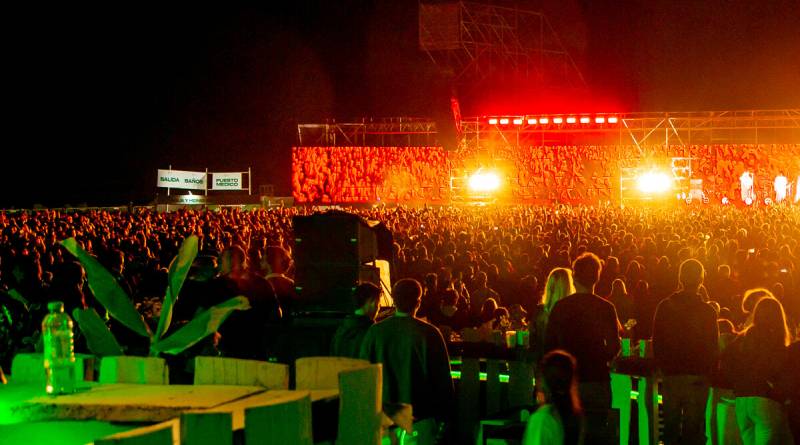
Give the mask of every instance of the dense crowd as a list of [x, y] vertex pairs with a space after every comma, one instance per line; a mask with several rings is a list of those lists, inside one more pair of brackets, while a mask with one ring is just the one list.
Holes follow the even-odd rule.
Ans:
[[769, 145], [765, 144], [721, 145], [608, 145], [508, 147], [495, 149], [488, 157], [480, 158], [465, 151], [446, 152], [440, 147], [302, 147], [293, 149], [293, 195], [299, 203], [414, 202], [446, 202], [450, 198], [449, 181], [451, 173], [473, 171], [479, 167], [496, 168], [505, 176], [512, 198], [518, 202], [549, 201], [572, 203], [593, 203], [613, 201], [619, 192], [619, 179], [622, 168], [644, 166], [671, 169], [671, 158], [691, 158], [692, 178], [702, 179], [703, 192], [710, 201], [718, 204], [724, 196], [732, 200], [741, 195], [739, 177], [746, 171], [753, 173], [756, 198], [775, 200], [774, 179], [780, 175], [786, 176], [796, 192], [800, 163], [800, 144]]
[[[795, 340], [799, 323], [800, 210], [788, 206], [747, 209], [714, 207], [671, 209], [566, 206], [424, 207], [377, 207], [349, 210], [367, 219], [384, 222], [393, 235], [393, 281], [408, 278], [422, 283], [418, 310], [409, 302], [407, 311], [438, 326], [446, 338], [471, 326], [480, 330], [529, 329], [537, 361], [545, 357], [551, 343], [569, 351], [569, 343], [552, 331], [571, 322], [564, 313], [572, 293], [595, 295], [607, 303], [592, 302], [614, 322], [604, 347], [611, 356], [617, 354], [619, 336], [642, 340], [671, 334], [701, 315], [713, 323], [715, 345], [708, 369], [692, 371], [749, 396], [765, 397], [781, 405], [788, 395], [763, 387], [762, 376], [773, 386], [796, 365], [797, 343], [787, 348], [789, 338]], [[166, 268], [183, 240], [191, 234], [200, 237], [199, 254], [182, 295], [198, 295], [188, 307], [176, 308], [177, 320], [189, 318], [197, 306], [207, 306], [229, 296], [244, 294], [257, 311], [235, 323], [227, 323], [213, 342], [202, 346], [226, 355], [265, 359], [258, 342], [243, 341], [257, 325], [280, 319], [291, 305], [294, 243], [290, 218], [316, 209], [298, 207], [251, 211], [225, 209], [219, 211], [181, 210], [165, 214], [146, 209], [132, 212], [96, 210], [0, 213], [0, 364], [6, 371], [14, 352], [34, 349], [38, 327], [48, 300], [63, 300], [67, 308], [100, 307], [86, 284], [85, 270], [57, 242], [72, 236], [110, 270], [152, 324], [168, 281]], [[551, 356], [543, 361], [542, 376], [562, 385], [572, 357]], [[738, 344], [730, 378], [720, 371], [725, 345]], [[677, 314], [669, 318], [665, 301], [672, 301], [678, 289], [698, 300], [671, 310]], [[774, 342], [774, 331], [785, 311], [786, 337]], [[580, 352], [576, 376], [591, 380]], [[592, 401], [591, 388], [582, 388], [585, 405]], [[757, 359], [759, 366], [742, 369], [742, 363]], [[588, 332], [594, 332], [592, 317], [583, 324]], [[566, 417], [571, 407], [559, 405], [560, 414]], [[123, 345], [136, 354], [135, 341]], [[608, 374], [607, 364], [598, 372]]]

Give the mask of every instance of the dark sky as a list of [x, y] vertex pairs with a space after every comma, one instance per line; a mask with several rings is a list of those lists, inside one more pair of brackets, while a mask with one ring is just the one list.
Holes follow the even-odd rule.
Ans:
[[[9, 116], [0, 170], [6, 185], [0, 193], [0, 207], [77, 204], [104, 205], [149, 202], [155, 194], [155, 170], [172, 164], [175, 169], [225, 171], [254, 168], [254, 185], [272, 183], [284, 194], [289, 193], [290, 147], [295, 143], [296, 123], [367, 116], [426, 116], [441, 119], [448, 114], [450, 85], [417, 47], [417, 1], [297, 1], [257, 6], [76, 7], [10, 11], [6, 14], [5, 101]], [[621, 1], [599, 0], [530, 0], [517, 3], [545, 12], [586, 78], [590, 91], [581, 103], [594, 102], [594, 108], [615, 111], [663, 111], [800, 108], [800, 0]], [[487, 96], [463, 101], [464, 115], [499, 112], [486, 104], [509, 103]], [[548, 112], [547, 105], [508, 104], [520, 112]]]

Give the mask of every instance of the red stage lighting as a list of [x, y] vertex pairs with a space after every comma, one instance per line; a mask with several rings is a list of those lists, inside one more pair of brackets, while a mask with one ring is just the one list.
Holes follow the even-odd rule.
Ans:
[[522, 125], [523, 121], [523, 119], [519, 118], [514, 118], [513, 120], [513, 124], [516, 125]]
[[489, 124], [492, 125], [497, 125], [498, 121], [498, 119], [496, 118], [490, 118], [488, 121]]
[[528, 118], [527, 121], [528, 125], [536, 125], [537, 123], [537, 119], [535, 118]]
[[562, 124], [563, 122], [563, 118], [559, 117], [555, 117], [554, 119], [553, 117], [553, 123], [556, 124]]
[[571, 116], [569, 117], [566, 118], [567, 123], [572, 124], [576, 123], [576, 118]]
[[618, 118], [616, 116], [612, 116], [608, 118], [608, 123], [612, 124], [616, 124], [618, 122]]
[[595, 118], [595, 123], [600, 124], [606, 123], [605, 122], [605, 117], [599, 116]]
[[545, 117], [543, 117], [539, 119], [539, 123], [543, 125], [545, 125], [549, 123], [549, 118]]
[[501, 118], [499, 121], [500, 124], [503, 125], [507, 125], [509, 123], [509, 119], [507, 118]]
[[581, 117], [580, 119], [580, 123], [583, 124], [589, 124], [590, 122], [590, 118], [588, 117]]

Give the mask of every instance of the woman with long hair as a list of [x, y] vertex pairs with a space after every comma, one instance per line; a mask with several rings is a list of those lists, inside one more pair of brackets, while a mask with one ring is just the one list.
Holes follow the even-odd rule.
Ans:
[[735, 402], [737, 422], [745, 445], [758, 444], [793, 444], [783, 403], [786, 397], [780, 390], [780, 384], [787, 371], [787, 348], [791, 341], [791, 335], [787, 326], [785, 313], [780, 302], [771, 295], [768, 290], [766, 295], [762, 296], [755, 305], [749, 322], [740, 336], [731, 343], [723, 356], [722, 368], [732, 384], [736, 398]]
[[575, 358], [565, 351], [556, 350], [548, 353], [542, 360], [540, 367], [543, 382], [540, 395], [544, 402], [527, 421], [522, 443], [528, 445], [552, 444], [556, 445], [569, 444], [584, 444], [585, 429], [582, 409], [578, 389]]
[[557, 302], [569, 295], [575, 293], [575, 289], [572, 276], [572, 270], [558, 267], [551, 270], [546, 281], [541, 303], [535, 316], [530, 318], [531, 345], [536, 361], [540, 360], [544, 354], [544, 342], [547, 323], [550, 315]]

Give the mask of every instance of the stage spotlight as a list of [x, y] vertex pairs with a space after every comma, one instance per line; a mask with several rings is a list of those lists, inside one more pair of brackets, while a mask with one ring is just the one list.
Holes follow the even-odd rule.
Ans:
[[545, 117], [543, 117], [539, 119], [539, 123], [543, 125], [545, 125], [549, 123], [549, 118]]
[[727, 196], [723, 197], [721, 201], [722, 205], [728, 205], [730, 202], [728, 198], [729, 197], [725, 197]]
[[774, 180], [774, 189], [776, 196], [775, 202], [779, 203], [783, 202], [786, 198], [788, 189], [788, 178], [780, 173]]
[[589, 124], [590, 122], [590, 118], [588, 117], [581, 117], [580, 119], [580, 123], [583, 124]]
[[608, 118], [608, 123], [613, 124], [617, 123], [618, 122], [618, 118], [616, 116], [612, 116]]
[[559, 117], [555, 117], [554, 119], [553, 117], [553, 123], [556, 124], [562, 124], [563, 122], [563, 118]]
[[537, 123], [537, 119], [533, 118], [528, 118], [527, 121], [528, 125], [536, 125]]
[[595, 118], [595, 123], [597, 124], [601, 124], [605, 123], [605, 117], [599, 116]]
[[639, 191], [645, 194], [657, 194], [665, 192], [672, 188], [672, 178], [668, 174], [660, 172], [651, 171], [640, 175], [637, 179], [637, 187]]
[[568, 124], [575, 124], [576, 122], [576, 118], [571, 116], [569, 118], [568, 116], [566, 120]]
[[500, 185], [500, 179], [498, 175], [492, 172], [483, 172], [479, 171], [470, 176], [468, 183], [470, 189], [474, 192], [492, 192], [498, 189]]
[[492, 125], [497, 125], [498, 123], [498, 119], [496, 118], [490, 118], [488, 121], [489, 124]]
[[509, 119], [507, 118], [501, 118], [499, 121], [499, 122], [501, 125], [505, 125], [509, 124]]
[[516, 125], [522, 125], [523, 121], [523, 119], [519, 118], [514, 118], [513, 120], [513, 124]]

